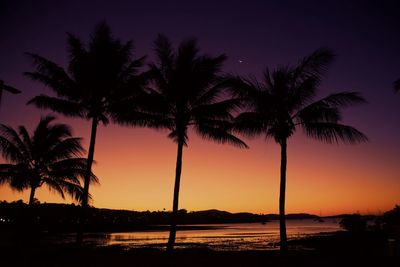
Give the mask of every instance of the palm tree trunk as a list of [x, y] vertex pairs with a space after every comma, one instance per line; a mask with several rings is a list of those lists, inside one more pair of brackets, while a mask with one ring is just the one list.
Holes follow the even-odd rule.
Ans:
[[31, 190], [29, 200], [29, 205], [33, 205], [34, 203], [34, 201], [35, 197], [34, 199], [36, 188], [37, 187], [31, 187]]
[[83, 239], [83, 234], [85, 221], [87, 214], [88, 203], [89, 189], [90, 179], [92, 171], [92, 167], [94, 156], [95, 145], [97, 129], [98, 121], [97, 117], [93, 117], [92, 122], [90, 141], [87, 162], [87, 168], [85, 174], [84, 180], [84, 184], [82, 200], [82, 205], [81, 212], [78, 224], [78, 229], [77, 238], [76, 242], [79, 247], [82, 243]]
[[169, 252], [173, 251], [175, 242], [176, 234], [176, 230], [178, 211], [179, 194], [180, 186], [180, 180], [181, 176], [182, 164], [183, 145], [184, 143], [183, 138], [179, 138], [178, 143], [177, 158], [176, 165], [176, 169], [175, 182], [174, 189], [173, 204], [173, 208], [171, 216], [171, 222], [170, 233], [167, 246], [167, 251]]
[[285, 212], [285, 200], [286, 182], [286, 178], [287, 156], [287, 139], [285, 138], [281, 143], [281, 157], [280, 180], [280, 185], [279, 208], [280, 230], [280, 250], [282, 251], [286, 251], [288, 250], [287, 239], [286, 229]]

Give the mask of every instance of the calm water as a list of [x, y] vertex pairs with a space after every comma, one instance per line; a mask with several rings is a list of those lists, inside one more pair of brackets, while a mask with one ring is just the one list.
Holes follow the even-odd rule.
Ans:
[[[276, 244], [279, 240], [279, 221], [272, 221], [265, 224], [257, 223], [229, 224], [201, 225], [195, 225], [201, 229], [191, 230], [178, 230], [176, 239], [177, 247], [206, 247], [217, 250], [246, 250], [273, 249], [277, 248]], [[120, 245], [128, 247], [164, 247], [168, 238], [168, 231], [143, 231], [141, 232], [130, 232], [99, 234], [93, 234], [85, 237], [86, 242], [101, 246], [114, 245]], [[312, 220], [287, 220], [287, 231], [289, 239], [294, 239], [323, 232], [331, 232], [341, 230], [337, 220], [331, 219], [327, 219], [323, 222], [319, 222]]]

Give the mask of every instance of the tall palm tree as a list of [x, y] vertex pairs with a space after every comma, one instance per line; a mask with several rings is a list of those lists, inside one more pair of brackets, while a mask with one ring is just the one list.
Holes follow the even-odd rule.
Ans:
[[199, 50], [195, 40], [183, 41], [175, 52], [167, 37], [159, 35], [155, 42], [155, 50], [158, 62], [150, 65], [150, 72], [152, 76], [152, 85], [149, 89], [150, 100], [147, 108], [153, 107], [154, 114], [159, 114], [156, 120], [147, 122], [147, 126], [169, 129], [168, 137], [177, 143], [177, 155], [175, 179], [170, 233], [167, 248], [168, 252], [173, 250], [175, 242], [180, 183], [182, 167], [183, 148], [188, 142], [188, 129], [191, 127], [203, 138], [215, 141], [219, 143], [229, 143], [239, 147], [248, 147], [245, 143], [227, 131], [230, 122], [233, 117], [230, 112], [237, 108], [240, 103], [237, 99], [223, 99], [224, 95], [223, 84], [219, 77], [222, 64], [226, 58], [225, 55], [214, 57], [199, 54]]
[[[72, 137], [71, 129], [68, 125], [64, 124], [53, 123], [55, 117], [47, 116], [42, 118], [31, 136], [24, 126], [19, 126], [17, 130], [0, 123], [0, 151], [2, 155], [9, 163], [4, 164], [0, 164], [0, 183], [9, 183], [12, 188], [21, 191], [30, 187], [29, 203], [31, 206], [34, 202], [36, 190], [44, 184], [59, 194], [64, 198], [65, 192], [79, 201], [82, 197], [82, 189], [80, 181], [84, 174], [86, 169], [86, 159], [79, 157], [83, 154], [84, 150], [81, 145], [81, 138]], [[91, 180], [97, 183], [97, 178], [91, 174]]]
[[[36, 54], [29, 54], [33, 61], [36, 68], [35, 72], [28, 72], [24, 74], [36, 81], [40, 82], [52, 89], [57, 96], [38, 95], [27, 103], [33, 104], [40, 108], [49, 109], [67, 116], [82, 118], [91, 121], [91, 129], [90, 142], [87, 161], [87, 168], [84, 183], [82, 205], [83, 209], [81, 221], [84, 220], [85, 209], [88, 207], [89, 181], [94, 155], [97, 127], [99, 123], [106, 125], [115, 117], [115, 110], [120, 100], [133, 96], [140, 91], [146, 80], [146, 75], [138, 73], [138, 69], [143, 65], [144, 57], [135, 60], [132, 55], [133, 49], [132, 42], [123, 43], [112, 36], [109, 27], [104, 23], [99, 23], [91, 36], [90, 42], [87, 46], [76, 36], [68, 34], [69, 65], [67, 71], [53, 62]], [[82, 231], [78, 235], [78, 245], [82, 240]]]
[[5, 84], [3, 80], [0, 80], [0, 105], [1, 103], [3, 90], [13, 94], [17, 94], [21, 93], [21, 91], [11, 86]]
[[344, 92], [332, 94], [319, 100], [314, 100], [322, 77], [334, 58], [332, 50], [322, 48], [317, 50], [309, 56], [305, 58], [296, 66], [281, 67], [271, 72], [267, 68], [262, 82], [255, 79], [245, 79], [238, 77], [232, 77], [229, 83], [233, 93], [242, 97], [247, 109], [236, 117], [236, 129], [249, 136], [263, 135], [267, 138], [273, 138], [281, 147], [280, 190], [279, 202], [281, 250], [287, 250], [287, 241], [285, 215], [286, 172], [287, 160], [287, 141], [295, 133], [297, 129], [301, 128], [307, 136], [314, 138], [327, 143], [333, 143], [341, 141], [352, 144], [367, 141], [367, 137], [357, 129], [340, 123], [342, 117], [340, 108], [365, 102], [364, 98], [354, 92]]

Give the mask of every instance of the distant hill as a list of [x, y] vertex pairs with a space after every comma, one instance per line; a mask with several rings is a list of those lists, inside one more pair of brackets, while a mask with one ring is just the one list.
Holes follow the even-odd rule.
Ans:
[[[81, 208], [73, 204], [38, 204], [31, 207], [21, 202], [12, 202], [14, 203], [0, 202], [0, 227], [25, 227], [28, 222], [31, 227], [37, 227], [43, 230], [52, 231], [75, 231], [77, 226], [77, 220], [80, 209]], [[164, 211], [137, 211], [90, 208], [88, 214], [87, 228], [93, 231], [125, 231], [137, 229], [159, 229], [160, 225], [168, 225], [170, 221], [170, 212]], [[232, 213], [215, 209], [189, 212], [183, 208], [178, 214], [178, 224], [184, 225], [195, 224], [245, 223], [257, 223], [266, 222], [279, 219], [279, 215], [275, 214], [268, 214], [266, 215], [243, 212], [237, 213]], [[288, 214], [286, 219], [315, 219], [320, 217], [310, 214], [301, 213], [297, 214]]]
[[[286, 219], [290, 220], [291, 219], [315, 219], [320, 218], [319, 216], [305, 213], [295, 213], [291, 214], [287, 214], [286, 216]], [[265, 215], [269, 220], [279, 220], [279, 215], [277, 214], [269, 214]]]

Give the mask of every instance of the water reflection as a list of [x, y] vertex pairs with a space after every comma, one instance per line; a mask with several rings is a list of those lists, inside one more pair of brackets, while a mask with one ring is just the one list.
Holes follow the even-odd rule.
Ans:
[[[279, 221], [271, 221], [266, 224], [256, 223], [234, 224], [206, 225], [195, 225], [193, 230], [190, 226], [185, 226], [185, 230], [177, 230], [176, 246], [184, 248], [191, 247], [207, 247], [216, 250], [243, 250], [276, 249], [279, 238]], [[168, 238], [168, 231], [147, 231], [119, 233], [113, 233], [105, 235], [101, 238], [100, 235], [96, 236], [88, 237], [88, 242], [92, 242], [99, 245], [122, 245], [130, 248], [141, 247], [164, 247]], [[323, 222], [311, 220], [287, 220], [287, 228], [288, 238], [293, 239], [323, 232], [331, 232], [340, 230], [338, 223], [334, 220], [327, 219]]]

